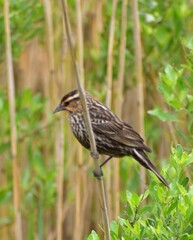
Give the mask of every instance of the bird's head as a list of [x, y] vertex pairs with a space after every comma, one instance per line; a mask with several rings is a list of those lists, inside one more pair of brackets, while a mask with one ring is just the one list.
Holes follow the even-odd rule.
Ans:
[[64, 111], [64, 110], [69, 112], [72, 113], [77, 111], [81, 109], [82, 107], [80, 101], [80, 99], [79, 94], [77, 89], [76, 89], [72, 91], [67, 94], [62, 98], [60, 103], [56, 109], [55, 109], [53, 113], [59, 112], [60, 111]]

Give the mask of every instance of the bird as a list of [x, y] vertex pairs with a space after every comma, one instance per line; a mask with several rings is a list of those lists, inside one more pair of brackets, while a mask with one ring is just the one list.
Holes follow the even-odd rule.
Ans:
[[[119, 158], [126, 156], [130, 156], [136, 160], [140, 164], [147, 169], [154, 173], [161, 182], [169, 189], [169, 184], [165, 179], [158, 171], [148, 157], [146, 153], [150, 153], [151, 149], [145, 145], [143, 138], [127, 123], [114, 114], [108, 107], [104, 105], [96, 99], [88, 92], [84, 91], [86, 102], [90, 117], [92, 128], [95, 138], [96, 146], [97, 150], [100, 155], [106, 155], [109, 157], [101, 163], [100, 168], [102, 168], [112, 157]], [[71, 129], [76, 138], [86, 149], [90, 149], [89, 137], [87, 132], [86, 123], [84, 119], [83, 108], [81, 102], [79, 93], [77, 89], [73, 89], [73, 90], [63, 96], [59, 104], [56, 108], [53, 113], [64, 111], [68, 112], [68, 121], [71, 127]]]

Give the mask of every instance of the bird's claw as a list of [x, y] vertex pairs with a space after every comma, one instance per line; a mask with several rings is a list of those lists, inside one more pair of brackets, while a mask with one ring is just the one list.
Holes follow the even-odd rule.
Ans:
[[100, 168], [100, 172], [98, 172], [95, 168], [93, 171], [94, 176], [99, 180], [101, 180], [101, 178], [103, 175], [103, 173], [101, 169]]

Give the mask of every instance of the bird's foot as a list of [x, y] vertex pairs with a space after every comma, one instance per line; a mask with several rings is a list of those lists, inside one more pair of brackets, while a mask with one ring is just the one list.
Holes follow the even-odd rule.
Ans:
[[99, 170], [101, 171], [97, 171], [95, 168], [93, 171], [94, 176], [99, 180], [101, 180], [101, 178], [103, 175], [103, 173], [101, 169]]

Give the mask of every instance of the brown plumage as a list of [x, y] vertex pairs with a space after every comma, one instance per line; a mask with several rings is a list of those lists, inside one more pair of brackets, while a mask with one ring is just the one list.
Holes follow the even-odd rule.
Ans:
[[[165, 186], [169, 187], [167, 182], [159, 173], [155, 166], [151, 162], [147, 156], [145, 152], [151, 152], [151, 149], [145, 145], [142, 137], [129, 125], [116, 116], [111, 110], [95, 99], [87, 92], [85, 92], [87, 105], [89, 110], [90, 117], [93, 131], [94, 132], [97, 150], [100, 154], [104, 154], [110, 157], [102, 163], [101, 168], [110, 158], [115, 157], [132, 156], [136, 160], [143, 166], [148, 169], [152, 171]], [[55, 110], [54, 113], [65, 110], [69, 113], [68, 119], [72, 130], [74, 134], [77, 139], [85, 148], [90, 149], [90, 145], [85, 123], [82, 106], [80, 100], [78, 91], [75, 89], [64, 96], [61, 101], [59, 105]]]

